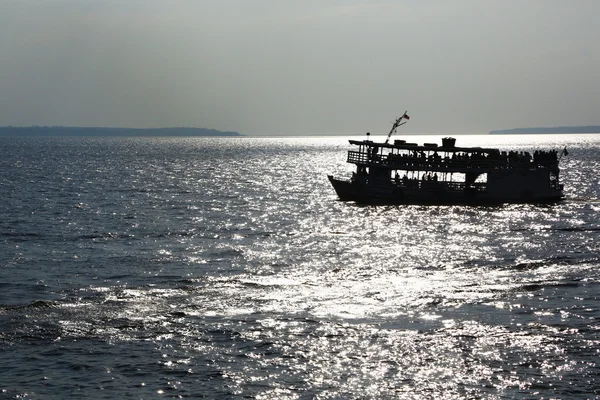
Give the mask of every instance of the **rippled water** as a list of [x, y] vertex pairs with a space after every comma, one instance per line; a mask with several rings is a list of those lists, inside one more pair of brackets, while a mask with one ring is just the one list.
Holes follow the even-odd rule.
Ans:
[[568, 148], [570, 154], [560, 162], [567, 200], [555, 205], [363, 207], [338, 201], [325, 175], [350, 173], [351, 167], [344, 162], [348, 138], [35, 138], [0, 138], [0, 398], [279, 398], [550, 398], [577, 399], [600, 397], [600, 219], [600, 135], [546, 136], [465, 136], [458, 139], [460, 145], [500, 146], [506, 150]]

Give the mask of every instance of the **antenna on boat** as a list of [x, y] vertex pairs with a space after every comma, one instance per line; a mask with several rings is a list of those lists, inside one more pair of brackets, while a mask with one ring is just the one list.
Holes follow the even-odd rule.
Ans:
[[392, 127], [386, 139], [385, 144], [388, 144], [390, 138], [393, 133], [395, 133], [398, 127], [405, 124], [407, 121], [402, 122], [403, 119], [409, 119], [411, 118], [407, 115], [407, 111], [405, 111], [405, 112], [401, 117], [397, 118]]

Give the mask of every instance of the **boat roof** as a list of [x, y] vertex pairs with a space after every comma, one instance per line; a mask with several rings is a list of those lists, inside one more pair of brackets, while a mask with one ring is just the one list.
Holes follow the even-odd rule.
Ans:
[[450, 147], [446, 146], [446, 147], [434, 145], [420, 145], [412, 143], [408, 143], [392, 144], [380, 142], [376, 142], [369, 140], [349, 140], [349, 143], [355, 145], [364, 145], [372, 147], [392, 148], [405, 150], [426, 151], [455, 152], [467, 152], [486, 153], [490, 154], [499, 153], [499, 149], [493, 148], [471, 147], [458, 147], [454, 146]]

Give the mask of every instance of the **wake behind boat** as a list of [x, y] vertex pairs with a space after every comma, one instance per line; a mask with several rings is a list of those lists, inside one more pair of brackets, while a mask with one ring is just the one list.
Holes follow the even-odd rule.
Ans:
[[555, 202], [564, 198], [563, 186], [559, 181], [559, 159], [557, 150], [527, 152], [503, 151], [493, 148], [469, 147], [457, 147], [455, 138], [443, 138], [440, 146], [434, 142], [420, 145], [402, 140], [394, 140], [393, 145], [389, 143], [390, 136], [410, 118], [405, 112], [393, 125], [384, 143], [371, 141], [367, 132], [367, 139], [360, 141], [350, 139], [349, 144], [358, 146], [357, 150], [348, 151], [347, 162], [356, 165], [356, 170], [349, 179], [328, 176], [340, 200], [371, 204], [464, 204], [531, 203], [542, 203]]

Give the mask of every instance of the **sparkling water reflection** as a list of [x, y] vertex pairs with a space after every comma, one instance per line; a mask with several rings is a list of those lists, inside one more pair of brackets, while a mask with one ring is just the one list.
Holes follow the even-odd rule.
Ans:
[[0, 396], [42, 398], [208, 397], [213, 398], [588, 398], [599, 395], [599, 249], [597, 213], [600, 209], [600, 137], [596, 135], [569, 136], [460, 136], [461, 145], [501, 146], [506, 149], [569, 148], [570, 155], [561, 161], [568, 199], [554, 206], [512, 205], [493, 207], [439, 206], [363, 207], [337, 201], [325, 175], [345, 172], [346, 138], [230, 139], [85, 138], [1, 139], [0, 213], [0, 289]]

